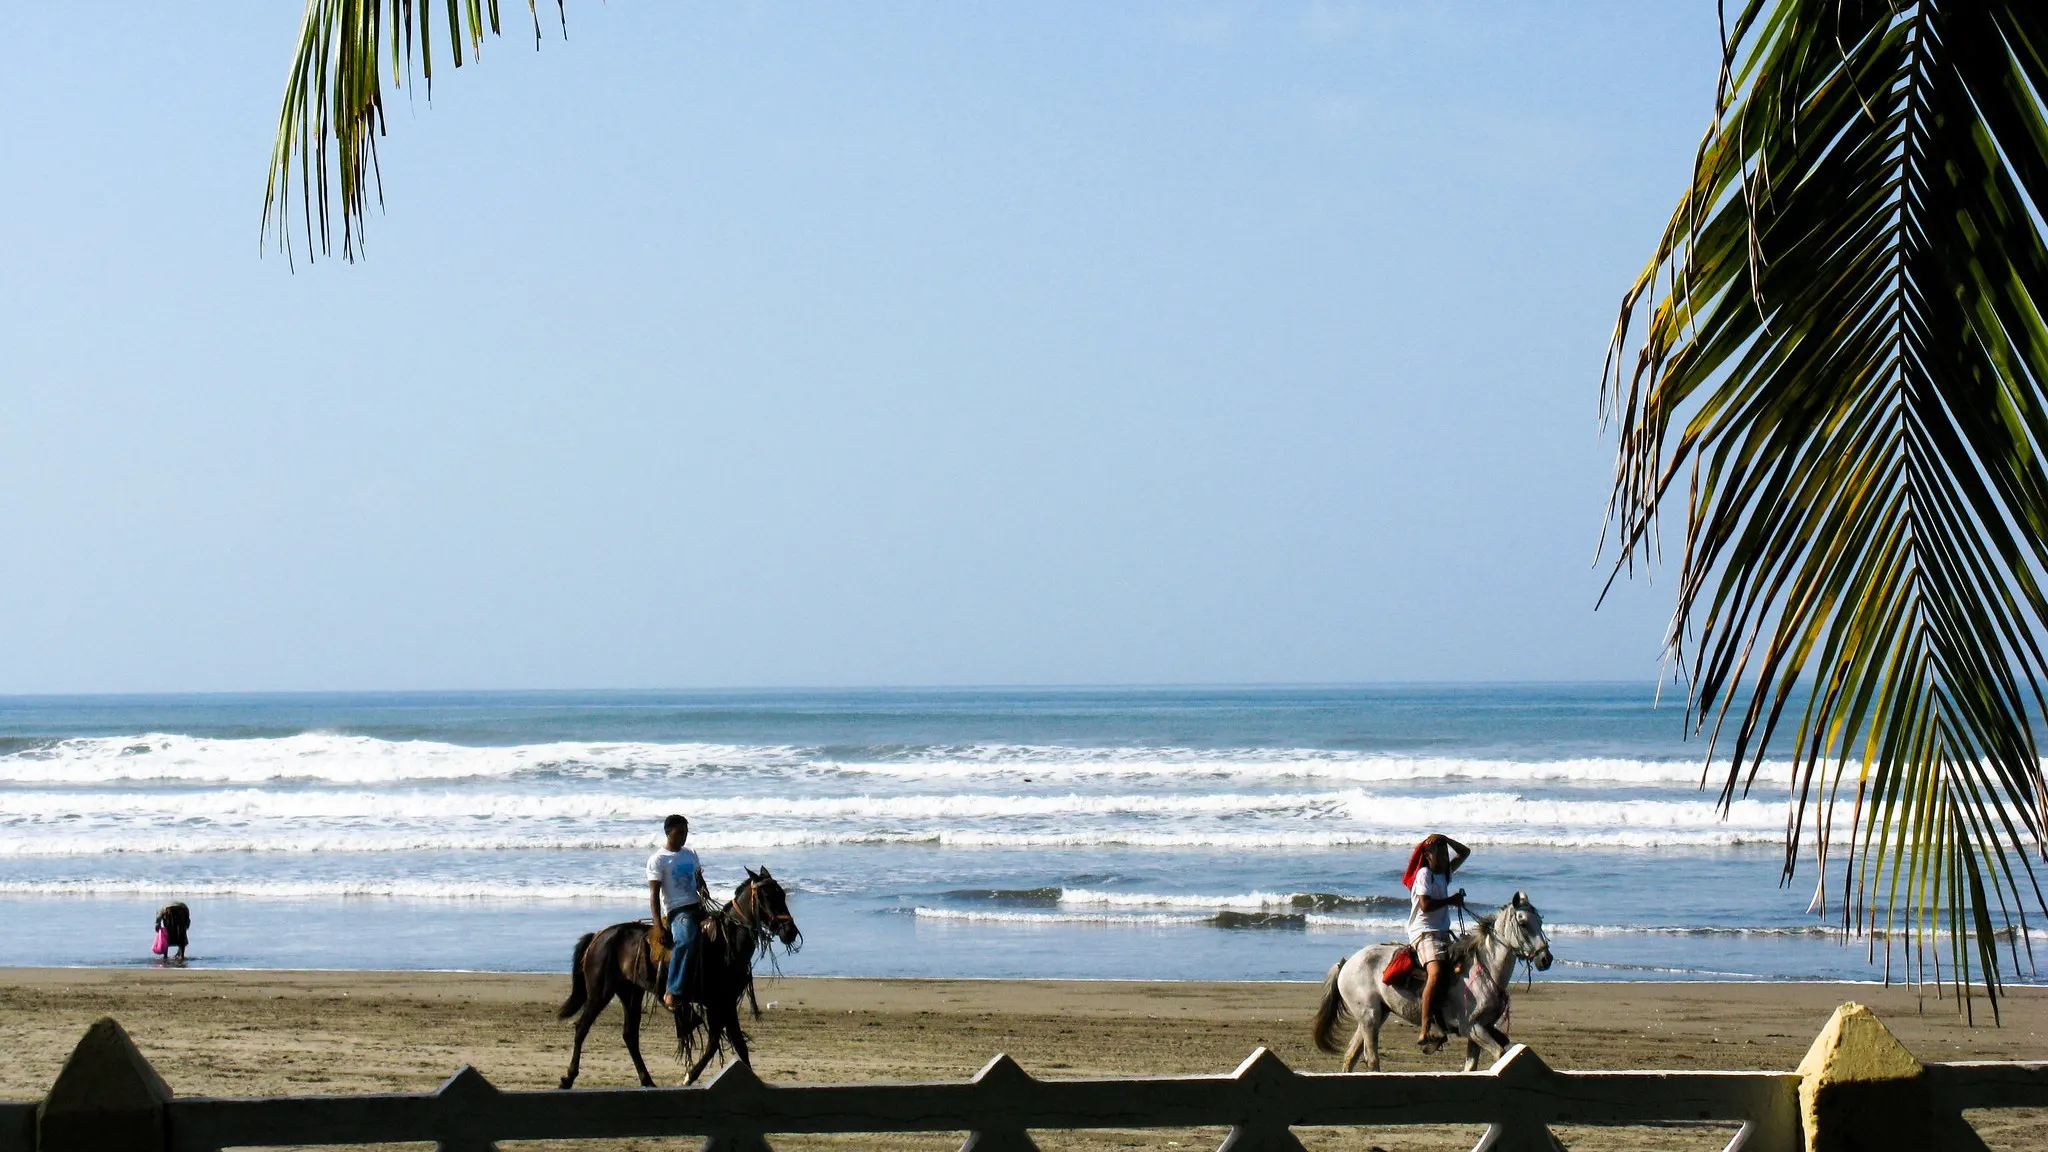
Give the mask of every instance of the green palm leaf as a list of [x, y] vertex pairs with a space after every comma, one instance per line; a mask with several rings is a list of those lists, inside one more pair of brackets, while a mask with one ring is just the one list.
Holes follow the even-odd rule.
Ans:
[[[352, 260], [361, 248], [366, 212], [373, 194], [381, 206], [381, 187], [377, 181], [376, 141], [386, 130], [383, 100], [386, 82], [396, 87], [413, 78], [416, 59], [430, 97], [437, 18], [453, 66], [480, 55], [483, 35], [500, 33], [499, 0], [446, 0], [445, 8], [419, 0], [308, 0], [290, 70], [266, 187], [262, 227], [266, 235], [275, 219], [280, 247], [291, 254], [291, 227], [286, 215], [294, 183], [298, 186], [308, 249], [331, 255], [335, 217], [339, 218], [343, 256]], [[528, 0], [537, 46], [541, 35], [536, 0]]]
[[1722, 94], [1688, 189], [1648, 266], [1624, 298], [1603, 386], [1603, 409], [1619, 422], [1620, 444], [1610, 511], [1622, 544], [1617, 574], [1654, 550], [1659, 506], [1685, 477], [1685, 547], [1669, 644], [1690, 685], [1689, 726], [1710, 729], [1709, 764], [1727, 756], [1722, 804], [1749, 790], [1779, 729], [1792, 724], [1793, 762], [1783, 876], [1791, 880], [1805, 841], [1815, 849], [1818, 897], [1910, 979], [1999, 992], [2003, 933], [2017, 966], [2029, 909], [2044, 906], [2031, 859], [2043, 843], [2043, 785], [2033, 721], [2043, 712], [2048, 556], [2048, 327], [2048, 258], [2040, 212], [2048, 203], [2048, 4], [2025, 0], [1931, 3], [1753, 0], [1725, 25]]

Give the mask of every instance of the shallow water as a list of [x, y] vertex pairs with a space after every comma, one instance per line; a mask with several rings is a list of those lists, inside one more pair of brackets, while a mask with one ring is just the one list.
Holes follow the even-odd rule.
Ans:
[[1405, 846], [1433, 827], [1468, 841], [1476, 853], [1457, 881], [1481, 908], [1525, 889], [1544, 912], [1565, 978], [1869, 978], [1883, 973], [1807, 911], [1811, 880], [1780, 887], [1781, 768], [1723, 814], [1700, 788], [1701, 747], [1681, 742], [1682, 713], [1653, 707], [1649, 686], [1588, 685], [1332, 689], [570, 693], [34, 698], [0, 699], [0, 910], [17, 929], [0, 935], [0, 964], [142, 963], [155, 905], [176, 897], [193, 905], [196, 965], [558, 970], [579, 932], [646, 911], [641, 866], [667, 811], [687, 812], [713, 882], [725, 888], [764, 863], [789, 886], [807, 945], [783, 967], [805, 974], [1312, 979], [1349, 948], [1398, 935]]

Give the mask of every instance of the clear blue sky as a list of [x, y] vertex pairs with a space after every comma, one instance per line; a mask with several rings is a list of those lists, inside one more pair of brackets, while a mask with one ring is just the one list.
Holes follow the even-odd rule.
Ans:
[[1615, 305], [1677, 197], [1709, 112], [1717, 49], [1712, 0], [1649, 4], [601, 4], [570, 0], [569, 36], [532, 51], [520, 9], [478, 67], [439, 75], [432, 102], [397, 96], [367, 262], [289, 266], [258, 248], [259, 197], [298, 5], [11, 5], [0, 49], [0, 430], [0, 691], [1653, 678], [1671, 586], [1637, 584], [1596, 615], [1598, 541], [1612, 447], [1597, 425], [1598, 374]]

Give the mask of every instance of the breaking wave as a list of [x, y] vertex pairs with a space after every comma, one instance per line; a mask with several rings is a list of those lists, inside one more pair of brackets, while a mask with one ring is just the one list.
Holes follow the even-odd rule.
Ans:
[[[258, 784], [279, 781], [372, 784], [539, 777], [711, 780], [737, 773], [814, 776], [821, 774], [954, 782], [1023, 776], [1060, 781], [1171, 776], [1178, 779], [1313, 780], [1366, 784], [1499, 779], [1527, 783], [1653, 786], [1700, 783], [1699, 761], [1610, 758], [1535, 760], [1408, 756], [1315, 749], [1086, 748], [1005, 744], [921, 746], [848, 758], [828, 749], [783, 745], [566, 741], [494, 747], [314, 732], [291, 736], [233, 739], [158, 733], [54, 740], [0, 756], [0, 782], [88, 786], [130, 781]], [[1762, 779], [1776, 783], [1786, 778], [1785, 764], [1768, 764]]]
[[[254, 834], [201, 835], [189, 830], [142, 830], [111, 839], [105, 835], [46, 835], [0, 839], [0, 857], [123, 855], [133, 853], [196, 853], [219, 852], [281, 853], [533, 850], [537, 851], [649, 850], [655, 839], [640, 830], [579, 834], [540, 829], [525, 833], [306, 829]], [[1399, 832], [1282, 833], [1267, 831], [1138, 832], [1108, 829], [1084, 832], [997, 832], [944, 829], [928, 831], [863, 830], [839, 832], [788, 829], [693, 835], [691, 845], [710, 851], [854, 845], [927, 845], [950, 848], [1072, 848], [1227, 849], [1242, 853], [1407, 846], [1413, 835]], [[1769, 841], [1771, 837], [1737, 832], [1587, 831], [1551, 834], [1502, 829], [1487, 831], [1486, 842], [1496, 846], [1638, 847], [1710, 847]]]
[[1178, 893], [1115, 892], [1057, 887], [1042, 887], [1029, 889], [960, 889], [944, 893], [946, 898], [1014, 905], [1041, 905], [1139, 907], [1178, 907], [1268, 911], [1282, 908], [1304, 912], [1370, 908], [1407, 907], [1406, 898], [1381, 895], [1352, 895], [1324, 892], [1290, 893], [1255, 892], [1218, 896]]
[[500, 902], [602, 902], [616, 905], [635, 894], [619, 885], [536, 884], [362, 879], [322, 881], [204, 880], [153, 881], [124, 877], [33, 881], [0, 880], [0, 895], [90, 897], [148, 896], [193, 899], [231, 897], [296, 900], [370, 898], [422, 901]]
[[1053, 793], [1019, 795], [689, 796], [615, 787], [513, 791], [496, 788], [201, 788], [185, 786], [145, 789], [132, 784], [118, 791], [0, 789], [0, 855], [97, 854], [128, 851], [387, 851], [465, 849], [617, 849], [650, 847], [661, 815], [682, 808], [698, 818], [697, 844], [713, 849], [863, 844], [929, 844], [958, 848], [1227, 848], [1251, 852], [1397, 846], [1448, 813], [1490, 843], [1542, 846], [1714, 846], [1776, 840], [1783, 830], [1779, 807], [1761, 800], [1739, 800], [1724, 814], [1705, 799], [1598, 799], [1582, 793], [1526, 795], [1505, 790], [1424, 796], [1367, 791]]

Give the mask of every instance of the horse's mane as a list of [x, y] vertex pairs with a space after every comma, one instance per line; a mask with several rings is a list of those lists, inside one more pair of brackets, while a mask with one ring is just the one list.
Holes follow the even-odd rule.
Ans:
[[1452, 938], [1449, 950], [1449, 961], [1454, 969], [1465, 965], [1475, 959], [1483, 942], [1492, 935], [1497, 914], [1490, 913], [1474, 917], [1472, 930]]

